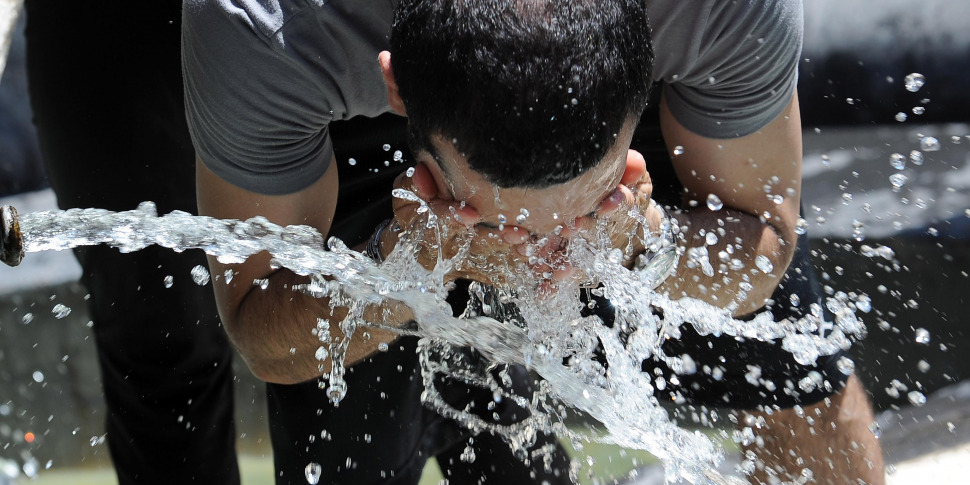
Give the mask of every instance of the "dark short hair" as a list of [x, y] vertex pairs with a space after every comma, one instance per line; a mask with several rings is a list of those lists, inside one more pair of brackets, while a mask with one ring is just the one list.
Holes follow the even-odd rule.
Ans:
[[647, 102], [651, 81], [652, 55], [644, 0], [399, 0], [390, 41], [393, 72], [408, 114], [411, 137], [419, 146], [437, 132], [455, 140], [457, 148], [468, 157], [469, 165], [492, 183], [502, 187], [543, 187], [572, 180], [600, 162], [613, 144], [626, 119], [639, 116]]

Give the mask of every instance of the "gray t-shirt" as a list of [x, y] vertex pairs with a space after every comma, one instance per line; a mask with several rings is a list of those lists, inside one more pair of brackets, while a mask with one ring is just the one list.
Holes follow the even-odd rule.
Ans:
[[[195, 147], [208, 168], [227, 181], [249, 191], [272, 195], [296, 192], [312, 184], [327, 170], [334, 150], [327, 130], [329, 122], [359, 116], [375, 116], [390, 111], [377, 60], [378, 53], [387, 48], [393, 9], [392, 0], [186, 0], [183, 9], [183, 68], [187, 117]], [[794, 93], [802, 36], [802, 0], [648, 0], [655, 59], [653, 78], [666, 82], [665, 95], [675, 117], [687, 128], [700, 135], [715, 138], [741, 137], [756, 131], [779, 115]]]

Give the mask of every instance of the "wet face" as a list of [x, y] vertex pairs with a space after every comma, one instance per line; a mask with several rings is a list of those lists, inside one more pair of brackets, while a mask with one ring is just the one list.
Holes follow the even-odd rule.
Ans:
[[418, 153], [418, 161], [427, 165], [438, 187], [439, 194], [457, 201], [464, 201], [478, 211], [482, 219], [481, 225], [488, 227], [516, 226], [537, 235], [555, 234], [557, 226], [568, 226], [577, 218], [592, 214], [603, 199], [610, 195], [620, 182], [624, 171], [627, 154], [631, 141], [634, 123], [629, 119], [617, 135], [616, 142], [600, 163], [580, 176], [567, 182], [540, 189], [526, 188], [500, 188], [490, 183], [480, 174], [471, 169], [465, 156], [460, 153], [452, 141], [440, 136], [431, 136], [431, 147]]

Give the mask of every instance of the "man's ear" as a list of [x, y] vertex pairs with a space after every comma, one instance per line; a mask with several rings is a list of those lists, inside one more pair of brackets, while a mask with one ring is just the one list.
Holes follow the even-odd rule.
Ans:
[[391, 54], [387, 51], [382, 51], [379, 55], [378, 60], [383, 78], [387, 89], [389, 104], [394, 111], [403, 116], [407, 116], [404, 104], [398, 92], [398, 87], [394, 77], [391, 62]]

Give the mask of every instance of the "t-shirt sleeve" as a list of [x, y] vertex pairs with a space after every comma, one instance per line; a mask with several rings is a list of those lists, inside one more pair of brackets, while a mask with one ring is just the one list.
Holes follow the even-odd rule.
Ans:
[[654, 74], [665, 82], [665, 98], [675, 118], [689, 130], [709, 138], [734, 138], [751, 134], [775, 119], [790, 101], [796, 88], [798, 64], [802, 49], [803, 19], [801, 0], [710, 0], [701, 7], [701, 2], [681, 2], [681, 7], [693, 10], [692, 15], [683, 15], [686, 21], [660, 27], [660, 37], [654, 46], [658, 59], [668, 52], [679, 52], [678, 57], [660, 65], [661, 72]]
[[333, 151], [327, 128], [332, 112], [319, 80], [309, 75], [299, 61], [289, 56], [281, 42], [273, 37], [274, 22], [282, 20], [281, 12], [263, 12], [254, 16], [251, 10], [236, 6], [247, 3], [222, 0], [188, 0], [183, 7], [182, 53], [186, 114], [191, 136], [198, 155], [210, 170], [232, 184], [249, 191], [270, 195], [293, 193], [309, 186], [325, 173], [329, 166]]

